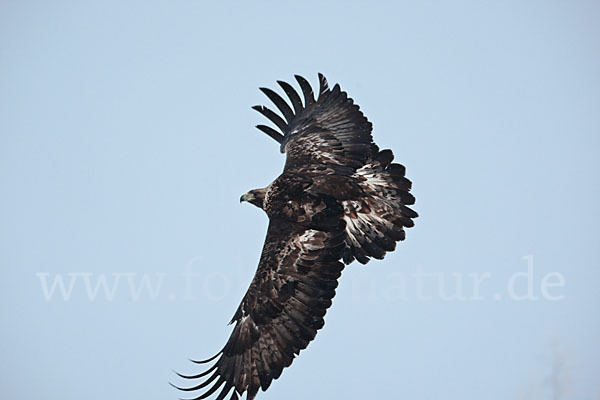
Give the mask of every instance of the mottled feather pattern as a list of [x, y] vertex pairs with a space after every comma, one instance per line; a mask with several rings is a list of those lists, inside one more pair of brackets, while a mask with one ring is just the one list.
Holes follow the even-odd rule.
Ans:
[[276, 126], [257, 125], [258, 129], [279, 143], [286, 160], [283, 173], [267, 187], [250, 191], [242, 198], [264, 210], [269, 218], [269, 226], [256, 273], [232, 320], [233, 330], [229, 339], [220, 352], [207, 360], [194, 362], [209, 365], [205, 372], [194, 375], [178, 375], [184, 379], [199, 380], [198, 384], [180, 389], [187, 392], [202, 392], [194, 399], [203, 399], [215, 395], [217, 400], [236, 399], [245, 393], [248, 400], [254, 399], [260, 389], [265, 390], [315, 337], [324, 324], [324, 317], [332, 302], [344, 265], [355, 260], [365, 264], [372, 258], [380, 259], [395, 248], [397, 242], [405, 238], [405, 229], [412, 226], [417, 213], [408, 207], [415, 201], [403, 166], [394, 162], [391, 150], [378, 151], [371, 134], [372, 126], [356, 104], [336, 85], [331, 89], [324, 76], [319, 74], [319, 89], [316, 94], [306, 79], [295, 75], [300, 91], [284, 81], [277, 81], [290, 102], [271, 89], [260, 89], [273, 103], [280, 114], [264, 106], [253, 107]]
[[393, 163], [393, 155], [391, 150], [382, 150], [365, 165], [356, 171], [355, 177], [361, 180], [359, 185], [363, 188], [365, 195], [358, 200], [343, 201], [347, 226], [348, 236], [343, 258], [345, 263], [350, 263], [355, 259], [364, 264], [368, 262], [370, 258], [382, 259], [386, 253], [394, 250], [397, 242], [405, 239], [405, 228], [414, 226], [412, 219], [419, 215], [407, 206], [414, 204], [415, 200], [413, 195], [409, 192], [412, 184], [405, 176], [405, 169], [402, 165]]
[[282, 234], [278, 221], [271, 221], [266, 241], [270, 246], [265, 246], [257, 272], [234, 318], [234, 330], [228, 342], [219, 354], [213, 374], [200, 384], [186, 389], [199, 390], [211, 385], [207, 393], [216, 387], [223, 385], [222, 395], [226, 396], [232, 391], [242, 394], [247, 391], [249, 399], [253, 399], [259, 388], [266, 390], [274, 379], [280, 376], [283, 369], [291, 364], [294, 357], [312, 341], [324, 323], [323, 317], [330, 306], [344, 265], [339, 261], [344, 247], [345, 225], [339, 217], [335, 226], [330, 226], [327, 231], [297, 227], [295, 231]]

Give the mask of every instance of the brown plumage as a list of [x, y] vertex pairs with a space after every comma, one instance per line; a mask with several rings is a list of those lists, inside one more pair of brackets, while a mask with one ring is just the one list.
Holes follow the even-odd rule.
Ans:
[[331, 303], [344, 265], [356, 260], [364, 264], [371, 258], [382, 259], [386, 252], [395, 250], [396, 242], [405, 239], [405, 228], [411, 227], [418, 214], [409, 208], [416, 201], [410, 193], [411, 184], [402, 165], [394, 163], [391, 150], [380, 151], [371, 138], [371, 124], [337, 84], [330, 90], [325, 77], [319, 73], [319, 92], [316, 100], [308, 81], [296, 75], [304, 99], [286, 82], [278, 82], [290, 100], [292, 106], [271, 89], [260, 88], [278, 108], [282, 116], [263, 106], [253, 107], [273, 122], [280, 130], [262, 125], [256, 127], [280, 143], [280, 151], [287, 154], [283, 173], [266, 188], [253, 190], [243, 195], [240, 201], [247, 201], [264, 210], [269, 218], [269, 226], [257, 271], [231, 322], [235, 324], [231, 336], [221, 351], [210, 359], [196, 363], [215, 363], [207, 371], [193, 376], [177, 375], [189, 379], [205, 379], [197, 385], [181, 390], [194, 392], [204, 390], [196, 399], [205, 399], [216, 393], [216, 400], [236, 399], [246, 391], [248, 400], [254, 399], [259, 389], [265, 390], [309, 343], [324, 324], [324, 316]]

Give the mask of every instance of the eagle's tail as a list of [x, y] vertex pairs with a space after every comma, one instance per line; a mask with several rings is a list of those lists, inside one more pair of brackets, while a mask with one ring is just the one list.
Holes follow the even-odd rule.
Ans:
[[415, 203], [415, 198], [410, 192], [412, 182], [405, 177], [405, 169], [402, 165], [392, 162], [394, 157], [391, 150], [383, 150], [376, 153], [372, 160], [356, 171], [355, 177], [361, 180], [360, 184], [367, 196], [359, 200], [344, 201], [347, 236], [343, 258], [346, 265], [355, 259], [364, 264], [368, 262], [370, 258], [382, 259], [386, 252], [395, 250], [396, 242], [405, 239], [405, 228], [414, 226], [412, 219], [419, 215], [407, 206]]

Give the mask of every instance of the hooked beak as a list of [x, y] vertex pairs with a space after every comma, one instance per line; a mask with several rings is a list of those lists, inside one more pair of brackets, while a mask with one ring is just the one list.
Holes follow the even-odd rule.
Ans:
[[240, 203], [242, 202], [246, 202], [250, 201], [254, 199], [248, 192], [240, 197]]

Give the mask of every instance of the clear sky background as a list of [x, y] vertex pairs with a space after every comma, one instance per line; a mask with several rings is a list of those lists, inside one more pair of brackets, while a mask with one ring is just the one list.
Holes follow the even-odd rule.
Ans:
[[[391, 148], [413, 182], [419, 220], [395, 252], [364, 267], [355, 263], [346, 268], [323, 331], [260, 399], [549, 399], [557, 389], [561, 399], [596, 399], [600, 398], [599, 260], [600, 6], [595, 1], [419, 2], [284, 2], [3, 1], [0, 6], [0, 315], [3, 321], [0, 333], [0, 397], [8, 399], [175, 399], [181, 395], [167, 383], [183, 384], [171, 371], [200, 372], [187, 358], [208, 358], [223, 346], [231, 329], [227, 325], [255, 271], [268, 221], [260, 210], [237, 201], [248, 189], [265, 186], [280, 173], [284, 160], [275, 142], [252, 126], [266, 121], [249, 107], [269, 102], [257, 89], [302, 74], [315, 85], [318, 71], [348, 92], [374, 124], [374, 138], [381, 148]], [[103, 276], [114, 293], [89, 294]], [[46, 292], [60, 278], [71, 293]], [[472, 273], [485, 278], [474, 294]], [[461, 299], [448, 299], [461, 281]], [[142, 285], [144, 276], [155, 291], [155, 297]], [[534, 299], [516, 300], [527, 294], [530, 282]], [[186, 269], [197, 275], [186, 280]]]

